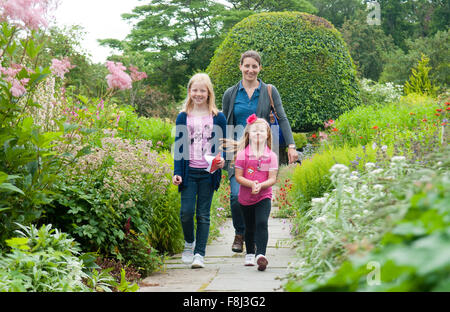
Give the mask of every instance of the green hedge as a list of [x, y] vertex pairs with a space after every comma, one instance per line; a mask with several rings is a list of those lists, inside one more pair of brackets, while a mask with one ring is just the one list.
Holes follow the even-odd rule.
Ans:
[[297, 12], [277, 12], [256, 14], [246, 18], [234, 26], [226, 38], [216, 51], [207, 70], [213, 81], [215, 88], [218, 107], [222, 107], [220, 101], [225, 90], [238, 82], [242, 78], [238, 67], [240, 55], [247, 50], [257, 50], [262, 56], [262, 70], [259, 77], [264, 81], [275, 85], [281, 94], [283, 104], [292, 128], [296, 132], [305, 132], [318, 129], [329, 118], [335, 119], [344, 112], [360, 104], [359, 88], [356, 79], [356, 70], [345, 43], [340, 33], [325, 19], [309, 14]]

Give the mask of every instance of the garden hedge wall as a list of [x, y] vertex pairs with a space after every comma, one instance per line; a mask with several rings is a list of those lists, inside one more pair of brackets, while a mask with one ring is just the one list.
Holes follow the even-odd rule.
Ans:
[[323, 121], [330, 119], [335, 119], [344, 112], [360, 104], [359, 88], [356, 79], [356, 70], [346, 45], [340, 33], [325, 19], [309, 14], [297, 12], [272, 12], [252, 15], [246, 18], [234, 26], [225, 39], [215, 52], [210, 64], [206, 70], [214, 83], [218, 108], [221, 107], [221, 99], [225, 90], [238, 82], [241, 78], [241, 73], [238, 66], [241, 53], [251, 49], [258, 51], [262, 58], [262, 70], [259, 76], [264, 82], [274, 84], [281, 94], [283, 104], [293, 131], [300, 132], [312, 131], [323, 125]]

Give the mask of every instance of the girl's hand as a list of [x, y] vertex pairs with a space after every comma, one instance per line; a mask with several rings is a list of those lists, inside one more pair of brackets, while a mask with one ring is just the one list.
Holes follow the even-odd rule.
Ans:
[[261, 188], [261, 184], [255, 181], [252, 187], [252, 191], [251, 193], [256, 195], [257, 194], [260, 192]]
[[174, 175], [172, 179], [172, 183], [177, 186], [181, 184], [182, 182], [182, 177], [178, 175]]
[[225, 165], [225, 161], [224, 158], [221, 157], [219, 163], [218, 162], [218, 167], [222, 169]]

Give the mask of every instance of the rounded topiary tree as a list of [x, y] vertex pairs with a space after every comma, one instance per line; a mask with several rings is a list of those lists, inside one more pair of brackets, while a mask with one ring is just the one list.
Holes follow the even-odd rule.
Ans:
[[265, 82], [275, 85], [280, 93], [282, 101], [293, 131], [312, 131], [323, 125], [324, 120], [335, 119], [344, 112], [354, 107], [360, 103], [359, 90], [356, 79], [356, 70], [346, 45], [340, 33], [325, 19], [309, 14], [297, 12], [277, 12], [256, 14], [246, 18], [234, 26], [226, 38], [215, 52], [207, 71], [214, 84], [218, 106], [221, 107], [221, 98], [225, 90], [238, 82], [242, 78], [238, 67], [240, 55], [247, 50], [257, 50], [262, 56], [262, 70], [259, 76]]

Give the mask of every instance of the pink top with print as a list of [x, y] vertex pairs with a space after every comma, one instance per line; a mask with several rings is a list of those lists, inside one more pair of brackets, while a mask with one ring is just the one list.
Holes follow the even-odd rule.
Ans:
[[[260, 183], [268, 180], [269, 171], [278, 170], [278, 162], [277, 155], [267, 147], [266, 148], [263, 155], [258, 158], [254, 157], [248, 145], [244, 150], [237, 153], [235, 164], [235, 168], [243, 169], [243, 177], [253, 181], [257, 181]], [[267, 198], [272, 199], [272, 187], [261, 190], [259, 194], [251, 194], [251, 188], [240, 185], [238, 200], [242, 205], [251, 205], [255, 204], [263, 199]]]
[[189, 165], [190, 167], [199, 168], [207, 168], [208, 164], [204, 157], [205, 154], [211, 154], [211, 139], [213, 127], [213, 119], [212, 115], [204, 116], [195, 116], [187, 115], [187, 125], [189, 136], [190, 141], [190, 145], [189, 154], [190, 152]]

